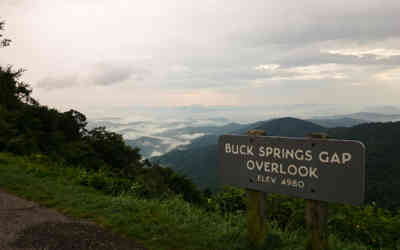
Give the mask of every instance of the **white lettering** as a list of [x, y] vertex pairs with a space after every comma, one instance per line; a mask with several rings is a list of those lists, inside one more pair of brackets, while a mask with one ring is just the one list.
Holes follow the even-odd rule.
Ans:
[[312, 161], [312, 151], [310, 150], [308, 150], [305, 152], [306, 156], [305, 160], [308, 161]]
[[253, 151], [252, 153], [253, 147], [254, 146], [247, 146], [247, 155], [249, 155], [254, 156]]
[[352, 155], [349, 153], [343, 153], [342, 158], [342, 163], [345, 164], [352, 159]]
[[311, 167], [309, 172], [309, 176], [312, 177], [316, 178], [317, 180], [319, 177], [316, 172], [317, 172], [317, 168], [313, 168]]
[[341, 164], [339, 157], [337, 153], [334, 153], [332, 156], [330, 163], [331, 162], [332, 163], [336, 163]]
[[248, 160], [246, 166], [247, 164], [247, 168], [250, 170], [253, 170], [255, 166], [255, 165], [253, 160]]
[[281, 158], [280, 155], [280, 149], [278, 148], [274, 148], [273, 157], [276, 158], [280, 159]]
[[324, 163], [328, 163], [329, 162], [329, 158], [327, 157], [329, 157], [328, 152], [324, 151], [320, 153], [319, 156], [319, 160]]
[[266, 157], [267, 157], [273, 153], [273, 148], [271, 147], [267, 147], [266, 150]]
[[294, 150], [293, 149], [289, 150], [287, 149], [285, 153], [285, 158], [288, 158], [289, 155], [292, 160], [294, 157]]
[[297, 166], [293, 164], [291, 164], [287, 167], [283, 164], [276, 162], [263, 161], [255, 160], [247, 160], [246, 165], [247, 169], [251, 171], [256, 170], [263, 172], [284, 175], [288, 175], [295, 176], [297, 175], [301, 177], [307, 177], [312, 178], [319, 179], [318, 169], [313, 167], [301, 166]]
[[245, 155], [246, 153], [244, 150], [246, 149], [246, 145], [241, 145], [239, 150], [241, 155]]
[[231, 153], [231, 148], [229, 143], [226, 143], [225, 146], [225, 152], [227, 153]]
[[268, 183], [272, 182], [274, 184], [276, 182], [276, 178], [266, 175], [266, 176], [261, 175], [257, 175], [257, 182], [260, 183]]
[[264, 171], [266, 172], [270, 172], [270, 168], [269, 170], [270, 166], [270, 162], [265, 162], [264, 167]]
[[[303, 150], [299, 149], [297, 151], [296, 149], [295, 156], [297, 160], [304, 160], [304, 157]], [[299, 154], [300, 152], [300, 156]]]
[[287, 170], [289, 174], [293, 176], [297, 174], [297, 169], [295, 165], [289, 165]]
[[279, 170], [280, 174], [281, 174], [285, 175], [286, 173], [284, 170], [283, 172], [282, 165], [281, 163], [279, 166], [280, 172]]
[[274, 173], [279, 174], [278, 169], [279, 165], [276, 163], [272, 163], [271, 166], [271, 172], [276, 172]]
[[[239, 154], [239, 145], [232, 145], [231, 147], [233, 155], [234, 154]], [[236, 150], [235, 151], [235, 146], [236, 146]]]
[[[303, 166], [301, 166], [298, 168], [298, 172], [301, 177], [304, 177], [308, 175], [308, 171], [307, 167]], [[303, 170], [305, 171], [302, 171]]]
[[263, 163], [265, 162], [261, 161], [256, 161], [256, 166], [259, 171], [261, 171], [263, 167]]
[[260, 147], [259, 148], [259, 152], [258, 156], [260, 157], [264, 157], [265, 155], [264, 147], [262, 146]]

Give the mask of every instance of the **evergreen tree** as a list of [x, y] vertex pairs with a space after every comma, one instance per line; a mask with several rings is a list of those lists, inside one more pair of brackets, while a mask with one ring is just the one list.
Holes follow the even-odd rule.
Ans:
[[[9, 45], [11, 42], [11, 40], [6, 38], [3, 38], [2, 40], [3, 34], [0, 33], [0, 47], [4, 47], [9, 46]], [[0, 30], [1, 32], [4, 28], [5, 21], [4, 23], [4, 21], [0, 21]]]

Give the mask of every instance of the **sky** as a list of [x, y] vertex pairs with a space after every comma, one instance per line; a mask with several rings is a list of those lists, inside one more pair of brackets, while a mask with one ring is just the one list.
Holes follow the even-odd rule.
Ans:
[[42, 104], [64, 110], [72, 108], [88, 113], [103, 109], [142, 106], [184, 106], [193, 105], [216, 106], [262, 106], [290, 104], [338, 104], [351, 106], [358, 105], [400, 105], [400, 1], [396, 0], [307, 0], [297, 1], [191, 0], [148, 0], [144, 1], [126, 0], [0, 0], [0, 20], [6, 21], [4, 36], [13, 40], [10, 47], [0, 48], [0, 65], [12, 65], [16, 68], [26, 69], [22, 79], [33, 87], [33, 96]]

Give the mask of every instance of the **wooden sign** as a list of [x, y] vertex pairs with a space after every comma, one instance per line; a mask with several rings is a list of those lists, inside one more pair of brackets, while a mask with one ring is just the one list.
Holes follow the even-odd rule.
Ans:
[[222, 185], [229, 185], [271, 193], [284, 194], [308, 199], [359, 205], [363, 203], [365, 190], [365, 147], [361, 142], [355, 141], [327, 139], [277, 137], [261, 136], [224, 135], [219, 137], [219, 154], [221, 179]]

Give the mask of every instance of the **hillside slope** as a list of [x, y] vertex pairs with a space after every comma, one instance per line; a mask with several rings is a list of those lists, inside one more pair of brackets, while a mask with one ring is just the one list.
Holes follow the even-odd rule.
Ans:
[[366, 166], [367, 180], [366, 185], [367, 197], [367, 201], [376, 201], [381, 206], [390, 208], [399, 207], [400, 203], [400, 167], [397, 161], [398, 153], [400, 146], [400, 122], [387, 122], [385, 123], [370, 123], [362, 124], [349, 128], [335, 128], [329, 130], [329, 136], [336, 138], [343, 139], [358, 140], [364, 143], [366, 147]]
[[321, 119], [323, 118], [315, 119], [311, 119], [307, 121], [309, 121], [316, 124], [327, 128], [342, 127], [350, 127], [358, 125], [364, 123], [365, 123], [369, 122], [365, 120], [355, 119], [347, 117], [341, 117], [343, 118], [339, 118]]

